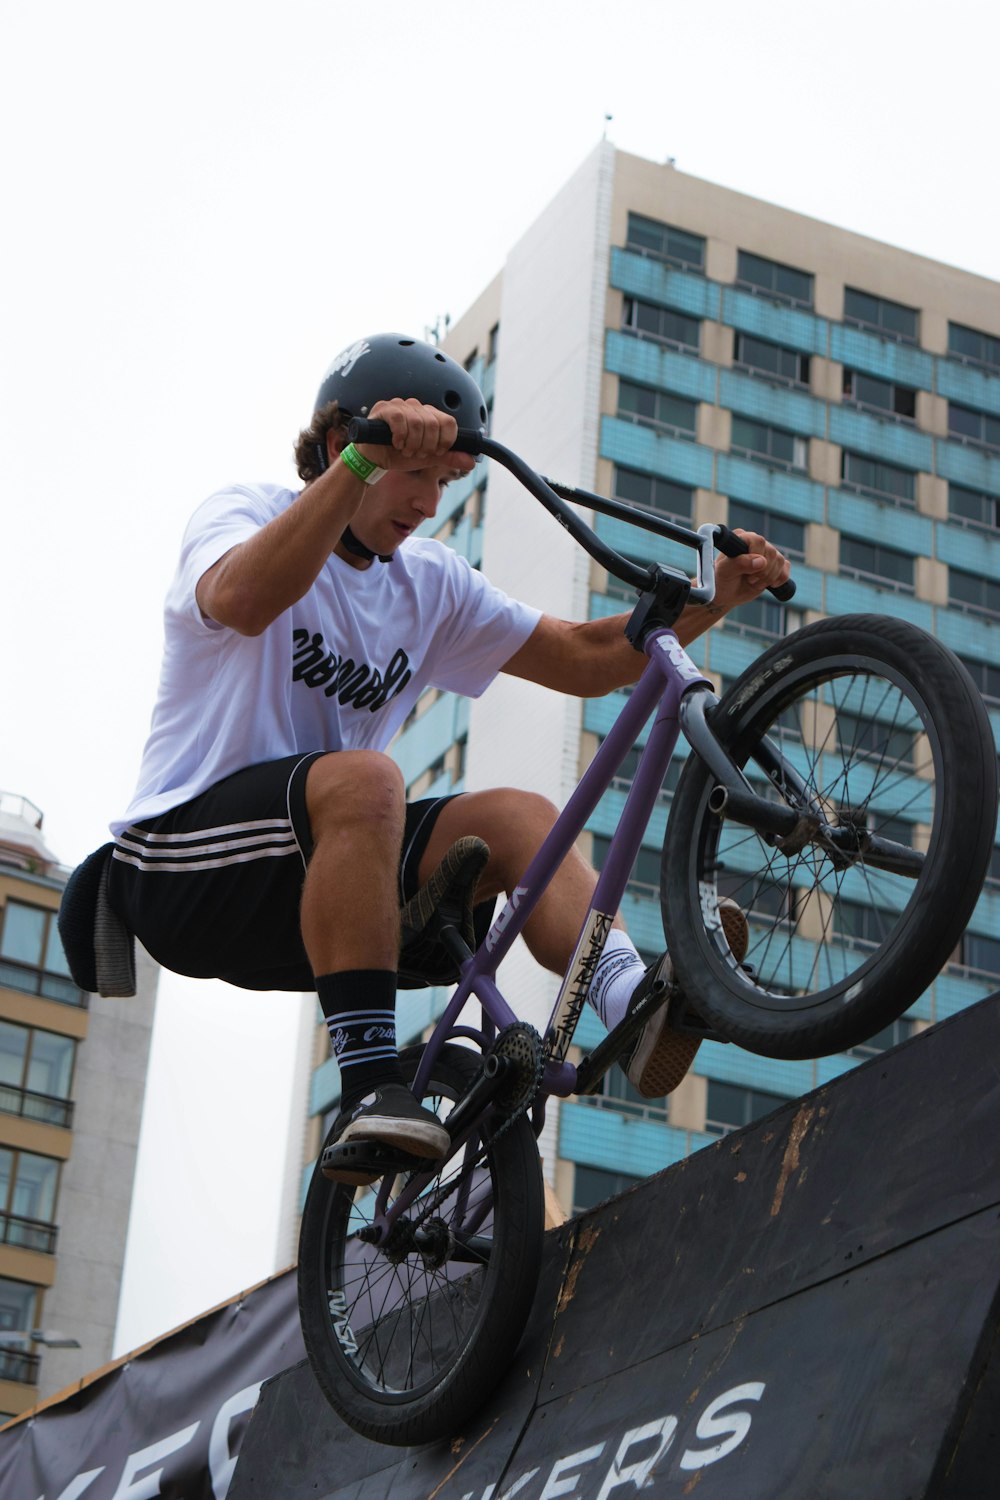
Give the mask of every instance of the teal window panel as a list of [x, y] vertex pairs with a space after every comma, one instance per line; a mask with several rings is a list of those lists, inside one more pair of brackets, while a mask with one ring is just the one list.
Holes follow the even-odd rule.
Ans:
[[[812, 609], [820, 611], [824, 610], [824, 583], [827, 575], [820, 570], [808, 567], [799, 561], [792, 564], [792, 575], [796, 585], [796, 594], [789, 607], [801, 611]], [[761, 635], [745, 637], [752, 643], [755, 655], [759, 655], [775, 643], [772, 638]], [[720, 632], [714, 628], [708, 637], [712, 643], [712, 666], [716, 669], [716, 644], [720, 639]], [[726, 618], [735, 625], [740, 625], [741, 612], [738, 608]]]
[[1000, 538], [980, 529], [965, 528], [939, 521], [936, 526], [936, 556], [940, 561], [969, 572], [994, 577], [1000, 577]]
[[1000, 377], [963, 365], [939, 359], [937, 373], [937, 390], [939, 395], [967, 406], [991, 413], [1000, 413]]
[[853, 1059], [843, 1054], [836, 1054], [832, 1056], [817, 1059], [815, 1064], [816, 1074], [816, 1087], [823, 1086], [851, 1071], [860, 1064], [861, 1059]]
[[479, 384], [487, 403], [488, 409], [491, 405], [495, 394], [497, 362], [495, 358], [484, 368]]
[[605, 415], [601, 423], [601, 455], [613, 462], [662, 476], [693, 487], [711, 488], [713, 451], [689, 441], [678, 440], [652, 430]]
[[648, 1176], [687, 1156], [697, 1143], [710, 1144], [710, 1138], [698, 1136], [693, 1143], [690, 1132], [677, 1130], [664, 1123], [652, 1121], [583, 1103], [566, 1101], [561, 1107], [559, 1121], [559, 1154], [565, 1158], [586, 1165], [635, 1176]]
[[309, 1115], [320, 1115], [330, 1108], [341, 1096], [340, 1073], [335, 1058], [331, 1055], [313, 1071], [310, 1084], [310, 1094]]
[[883, 544], [917, 556], [931, 556], [934, 537], [934, 524], [931, 520], [908, 509], [886, 504], [845, 491], [830, 490], [828, 524], [849, 535]]
[[581, 1015], [574, 1037], [574, 1044], [578, 1046], [585, 1052], [591, 1051], [597, 1046], [607, 1033], [592, 1006], [588, 1004]]
[[642, 951], [658, 954], [663, 951], [665, 944], [659, 901], [636, 896], [626, 892], [621, 905], [621, 914], [627, 930], [635, 946]]
[[805, 521], [822, 521], [824, 517], [824, 490], [822, 485], [780, 469], [731, 454], [719, 454], [717, 469], [717, 487], [720, 492], [758, 506], [780, 510], [783, 514]]
[[400, 1047], [419, 1042], [424, 1031], [435, 1023], [444, 1012], [452, 993], [451, 988], [443, 986], [431, 986], [423, 989], [403, 990], [397, 992], [396, 1006], [398, 1043]]
[[734, 370], [722, 369], [719, 376], [719, 404], [742, 415], [755, 418], [805, 436], [824, 437], [826, 432], [826, 404], [804, 392], [792, 390]]
[[710, 1049], [706, 1045], [699, 1051], [697, 1073], [717, 1081], [779, 1094], [792, 1098], [807, 1092], [815, 1086], [812, 1060], [790, 1061], [760, 1057], [733, 1046], [715, 1044]]
[[613, 287], [626, 293], [702, 318], [718, 320], [719, 287], [703, 277], [672, 268], [657, 260], [614, 247], [612, 251], [610, 280]]
[[934, 361], [932, 356], [924, 351], [865, 331], [835, 324], [832, 328], [830, 350], [831, 358], [847, 366], [908, 387], [929, 390], [933, 390], [934, 376]]
[[908, 469], [932, 472], [934, 455], [932, 438], [901, 423], [839, 405], [832, 405], [829, 409], [831, 441], [867, 455], [885, 459]]
[[[622, 554], [645, 563], [659, 562], [687, 571], [696, 557], [694, 549], [658, 536], [624, 521], [619, 521], [599, 514], [595, 520], [595, 529], [599, 537], [615, 550]], [[631, 595], [628, 600], [617, 600], [619, 614], [631, 608]]]
[[828, 325], [826, 320], [807, 312], [773, 302], [765, 296], [757, 296], [726, 286], [722, 299], [722, 321], [729, 326], [757, 335], [772, 342], [812, 354], [825, 355], [828, 343]]
[[392, 747], [391, 754], [402, 771], [405, 783], [410, 783], [428, 767], [468, 730], [469, 704], [467, 699], [451, 693], [445, 693], [423, 714], [407, 727]]
[[643, 340], [616, 330], [608, 331], [605, 362], [609, 372], [651, 387], [661, 388], [697, 401], [712, 403], [716, 400], [717, 368], [693, 355], [687, 355], [660, 345], [650, 340]]
[[969, 488], [1000, 496], [1000, 458], [970, 446], [938, 439], [936, 447], [936, 470], [939, 475]]
[[742, 674], [761, 654], [761, 644], [753, 639], [723, 629], [714, 632], [712, 642], [712, 662], [713, 670], [728, 679], [734, 679]]
[[[612, 788], [605, 793], [586, 824], [588, 830], [609, 838], [618, 826], [624, 807], [627, 795], [626, 791]], [[664, 800], [654, 808], [642, 840], [644, 846], [657, 849], [662, 846], [666, 829], [668, 803]]]
[[937, 607], [936, 636], [942, 643], [961, 655], [992, 663], [1000, 662], [1000, 626], [966, 613], [951, 608]]
[[890, 615], [904, 619], [929, 631], [934, 631], [933, 606], [913, 597], [858, 580], [830, 576], [827, 580], [826, 592], [827, 612], [831, 615], [851, 613], [876, 613]]
[[959, 971], [946, 971], [935, 979], [934, 990], [936, 1020], [941, 1021], [960, 1012], [993, 992], [995, 985], [982, 978], [974, 978], [964, 975]]

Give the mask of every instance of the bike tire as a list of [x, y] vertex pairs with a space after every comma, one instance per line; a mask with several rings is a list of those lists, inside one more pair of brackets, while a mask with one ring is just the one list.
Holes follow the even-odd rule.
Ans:
[[[917, 874], [879, 868], [860, 847], [846, 858], [812, 840], [797, 854], [781, 854], [767, 837], [708, 810], [715, 778], [695, 754], [689, 756], [671, 806], [661, 868], [661, 900], [665, 934], [679, 985], [694, 1011], [721, 1035], [758, 1054], [794, 1059], [835, 1053], [865, 1041], [903, 1014], [934, 979], [956, 948], [980, 895], [993, 846], [997, 806], [997, 760], [988, 714], [969, 674], [953, 653], [916, 626], [894, 619], [859, 614], [815, 622], [775, 644], [736, 681], [708, 716], [714, 734], [762, 795], [788, 802], [787, 789], [767, 780], [755, 761], [765, 733], [805, 779], [810, 792], [846, 837], [883, 836], [924, 856]], [[719, 926], [716, 902], [725, 895], [737, 901], [749, 919], [749, 948], [742, 965], [732, 956]]]
[[[544, 1195], [539, 1154], [528, 1118], [520, 1117], [495, 1138], [469, 1187], [468, 1203], [457, 1190], [428, 1225], [450, 1213], [452, 1219], [441, 1232], [440, 1263], [429, 1267], [412, 1245], [387, 1252], [358, 1240], [357, 1229], [367, 1220], [378, 1187], [355, 1189], [330, 1182], [316, 1169], [309, 1189], [301, 1226], [298, 1274], [299, 1311], [305, 1346], [317, 1382], [332, 1407], [351, 1428], [373, 1440], [394, 1445], [418, 1444], [459, 1435], [463, 1423], [483, 1404], [508, 1367], [527, 1321], [539, 1275], [544, 1224]], [[444, 1116], [479, 1072], [480, 1056], [469, 1049], [446, 1044], [439, 1056], [423, 1101]], [[486, 1261], [475, 1265], [452, 1258], [457, 1246], [448, 1237], [471, 1223], [475, 1229], [475, 1253]], [[442, 1165], [417, 1204], [462, 1172], [462, 1153]], [[423, 1048], [417, 1045], [400, 1053], [405, 1079], [413, 1081]], [[487, 1190], [493, 1203], [483, 1224], [474, 1224]]]

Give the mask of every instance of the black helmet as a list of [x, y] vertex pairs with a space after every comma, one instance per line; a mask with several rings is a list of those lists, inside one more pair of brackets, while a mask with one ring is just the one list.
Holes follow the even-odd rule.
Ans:
[[460, 427], [483, 429], [487, 424], [487, 411], [484, 396], [469, 371], [434, 346], [394, 332], [358, 340], [336, 356], [324, 378], [315, 401], [316, 412], [335, 399], [341, 410], [352, 416], [366, 416], [377, 401], [410, 397], [453, 415]]

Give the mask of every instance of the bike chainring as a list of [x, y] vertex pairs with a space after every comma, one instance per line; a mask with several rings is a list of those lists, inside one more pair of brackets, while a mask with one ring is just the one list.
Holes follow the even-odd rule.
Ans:
[[490, 1053], [505, 1059], [510, 1065], [504, 1084], [493, 1100], [495, 1108], [505, 1117], [516, 1118], [530, 1106], [541, 1082], [545, 1063], [545, 1048], [541, 1036], [529, 1023], [515, 1022], [500, 1031]]

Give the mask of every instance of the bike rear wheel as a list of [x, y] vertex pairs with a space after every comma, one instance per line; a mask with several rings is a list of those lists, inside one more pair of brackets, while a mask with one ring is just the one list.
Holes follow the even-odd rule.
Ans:
[[[716, 780], [696, 755], [690, 755], [673, 800], [663, 855], [661, 892], [665, 933], [679, 983], [700, 1017], [750, 1051], [788, 1059], [824, 1055], [865, 1041], [908, 1009], [949, 959], [972, 914], [991, 858], [997, 807], [997, 761], [988, 716], [971, 678], [954, 655], [914, 625], [878, 616], [845, 616], [818, 622], [779, 642], [750, 667], [709, 714], [713, 731], [760, 796], [801, 809], [810, 803], [834, 832], [808, 837], [801, 828], [784, 853], [772, 838], [709, 809]], [[751, 942], [743, 965], [736, 963], [721, 932], [717, 908], [721, 897], [732, 897], [748, 915]], [[773, 747], [793, 770], [792, 778], [781, 771]]]
[[[301, 1227], [298, 1281], [301, 1325], [309, 1360], [322, 1391], [343, 1420], [365, 1436], [384, 1443], [410, 1445], [458, 1435], [462, 1424], [486, 1399], [511, 1360], [530, 1311], [539, 1272], [544, 1221], [544, 1197], [538, 1149], [528, 1120], [522, 1116], [504, 1128], [501, 1118], [492, 1122], [493, 1138], [479, 1153], [467, 1147], [440, 1166], [383, 1247], [363, 1240], [380, 1186], [353, 1188], [331, 1183], [316, 1170], [308, 1193]], [[443, 1048], [422, 1101], [444, 1118], [476, 1076], [481, 1059], [469, 1049], [448, 1045]], [[415, 1046], [400, 1053], [405, 1078], [412, 1083], [423, 1048]], [[390, 1205], [408, 1180], [400, 1176], [391, 1186]], [[476, 1167], [469, 1165], [472, 1154], [483, 1157]]]

